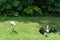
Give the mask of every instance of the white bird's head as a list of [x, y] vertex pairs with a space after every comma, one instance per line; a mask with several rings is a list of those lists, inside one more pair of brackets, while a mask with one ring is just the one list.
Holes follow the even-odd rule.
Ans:
[[17, 24], [13, 21], [10, 21], [10, 23], [13, 27], [14, 26]]

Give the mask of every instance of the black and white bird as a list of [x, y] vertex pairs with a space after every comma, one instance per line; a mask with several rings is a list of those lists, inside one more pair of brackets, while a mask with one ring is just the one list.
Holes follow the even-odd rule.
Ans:
[[58, 31], [54, 28], [49, 29], [49, 25], [47, 25], [45, 30], [43, 27], [39, 29], [39, 31], [43, 36], [44, 34], [46, 38], [49, 33], [56, 33]]

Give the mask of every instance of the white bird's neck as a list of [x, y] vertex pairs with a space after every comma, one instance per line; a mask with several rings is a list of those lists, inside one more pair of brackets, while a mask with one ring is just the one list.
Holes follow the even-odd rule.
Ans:
[[47, 31], [49, 29], [49, 25], [47, 25]]

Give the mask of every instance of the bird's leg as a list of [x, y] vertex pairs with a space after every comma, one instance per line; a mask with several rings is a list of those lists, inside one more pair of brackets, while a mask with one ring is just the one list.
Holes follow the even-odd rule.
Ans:
[[48, 32], [46, 32], [44, 33], [45, 37], [48, 37]]
[[17, 30], [16, 32], [14, 28], [16, 27], [14, 27], [13, 26], [12, 31], [17, 34]]
[[14, 27], [13, 25], [12, 31], [14, 31]]

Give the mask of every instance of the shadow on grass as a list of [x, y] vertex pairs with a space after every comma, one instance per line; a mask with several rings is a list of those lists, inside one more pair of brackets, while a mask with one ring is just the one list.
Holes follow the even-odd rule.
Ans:
[[57, 30], [59, 33], [60, 35], [60, 18], [54, 17], [1, 17], [0, 20], [0, 22], [9, 21], [13, 21], [11, 20], [15, 21], [27, 23], [31, 22], [40, 24], [41, 25], [44, 27], [47, 25], [45, 24], [49, 24], [50, 27], [54, 27], [56, 30], [57, 28]]

